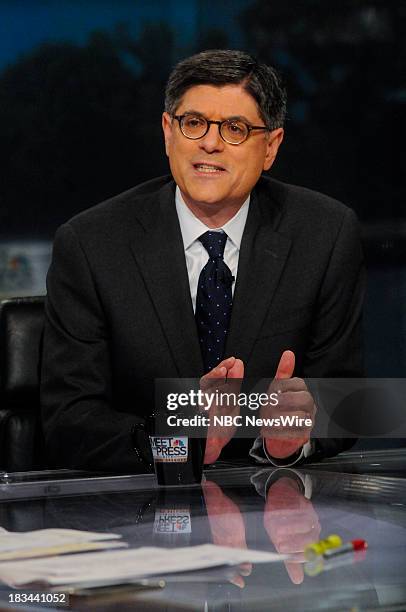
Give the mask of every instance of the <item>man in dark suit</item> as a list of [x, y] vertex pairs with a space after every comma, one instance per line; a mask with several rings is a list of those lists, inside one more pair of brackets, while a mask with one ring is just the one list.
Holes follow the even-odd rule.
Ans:
[[[174, 70], [167, 85], [163, 129], [172, 175], [147, 182], [78, 215], [60, 228], [55, 237], [53, 259], [47, 281], [48, 291], [41, 388], [44, 429], [51, 465], [66, 467], [139, 472], [151, 470], [151, 455], [144, 421], [153, 404], [153, 382], [154, 378], [198, 377], [272, 377], [277, 373], [284, 410], [314, 418], [315, 404], [301, 377], [356, 377], [362, 374], [360, 328], [363, 289], [362, 259], [355, 217], [351, 210], [326, 196], [260, 176], [271, 167], [283, 138], [286, 95], [274, 70], [237, 51], [208, 51], [182, 61]], [[212, 437], [206, 451], [206, 463], [221, 458], [256, 456], [259, 460], [287, 464], [337, 453], [347, 445], [343, 440], [310, 441], [310, 430], [302, 430], [296, 439], [278, 440], [266, 431], [254, 442]]]

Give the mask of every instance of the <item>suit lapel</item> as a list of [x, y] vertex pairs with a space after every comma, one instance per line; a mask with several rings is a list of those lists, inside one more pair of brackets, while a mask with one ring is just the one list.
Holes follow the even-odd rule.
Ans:
[[237, 280], [234, 295], [230, 329], [226, 349], [226, 356], [234, 355], [247, 363], [250, 357], [252, 349], [276, 290], [291, 247], [291, 240], [275, 231], [281, 214], [275, 203], [269, 202], [270, 196], [268, 192], [261, 197], [261, 192], [258, 188], [252, 194], [250, 208], [242, 241], [239, 259]]
[[[152, 301], [180, 377], [198, 377], [203, 371], [203, 365], [194, 316], [181, 233], [175, 206], [174, 183], [168, 183], [159, 192], [159, 207], [149, 199], [144, 207], [136, 207], [135, 212], [138, 221], [131, 249]], [[281, 212], [276, 203], [271, 203], [269, 191], [262, 193], [260, 186], [253, 191], [247, 221], [242, 240], [229, 334], [226, 346], [225, 356], [234, 355], [247, 363], [260, 330], [275, 293], [291, 247], [291, 239], [276, 232]]]
[[175, 207], [174, 184], [172, 183], [159, 190], [159, 212], [156, 205], [145, 207], [137, 212], [138, 219], [143, 227], [138, 227], [138, 233], [131, 245], [131, 248], [149, 293], [166, 338], [180, 377], [189, 377], [200, 376], [203, 371], [203, 365], [194, 316], [181, 233]]

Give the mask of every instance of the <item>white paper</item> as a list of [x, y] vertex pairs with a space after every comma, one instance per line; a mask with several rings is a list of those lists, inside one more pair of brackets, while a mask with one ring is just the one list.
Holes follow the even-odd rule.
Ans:
[[45, 548], [85, 542], [89, 542], [116, 539], [120, 539], [122, 535], [66, 529], [50, 529], [38, 530], [27, 532], [10, 532], [0, 527], [0, 553], [11, 551], [25, 550], [33, 548]]
[[211, 543], [192, 547], [174, 548], [143, 547], [136, 549], [77, 554], [24, 561], [16, 561], [0, 564], [0, 580], [11, 586], [20, 586], [32, 583], [40, 583], [48, 585], [63, 585], [78, 584], [82, 582], [124, 580], [143, 578], [150, 576], [194, 570], [226, 565], [236, 565], [249, 562], [254, 563], [273, 562], [283, 560], [286, 556], [268, 552], [216, 546]]
[[46, 547], [35, 547], [0, 553], [0, 562], [12, 561], [16, 560], [29, 559], [59, 555], [108, 549], [109, 548], [119, 548], [128, 547], [128, 544], [117, 540], [110, 541], [104, 540], [103, 541], [89, 542], [83, 542]]

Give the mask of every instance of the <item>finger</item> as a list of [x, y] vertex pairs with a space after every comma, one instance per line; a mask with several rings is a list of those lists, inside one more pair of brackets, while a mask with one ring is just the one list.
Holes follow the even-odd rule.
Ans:
[[219, 385], [219, 379], [225, 379], [227, 375], [227, 368], [223, 366], [215, 368], [205, 375], [200, 379], [200, 387], [202, 391], [206, 391], [215, 387]]
[[222, 491], [218, 484], [213, 481], [211, 481], [207, 479], [205, 479], [202, 483], [202, 487], [204, 491], [204, 493], [208, 492], [210, 494], [212, 493], [217, 495], [222, 494]]
[[225, 442], [223, 439], [215, 438], [207, 438], [204, 459], [204, 464], [210, 464], [215, 462], [219, 457]]
[[296, 564], [303, 564], [306, 560], [303, 552], [300, 552], [296, 553], [290, 553], [289, 558], [289, 563]]
[[280, 516], [275, 516], [277, 512], [272, 512], [272, 520], [274, 523], [276, 518], [277, 523], [275, 530], [276, 534], [274, 538], [278, 541], [285, 539], [293, 538], [297, 536], [305, 536], [310, 533], [314, 535], [314, 531], [319, 529], [319, 523], [317, 518], [315, 518], [314, 514], [306, 516], [303, 511], [293, 512], [289, 511], [289, 521], [286, 521], [286, 510], [284, 509], [280, 512]]
[[291, 456], [299, 450], [309, 439], [308, 435], [307, 437], [297, 438], [287, 440], [266, 438], [266, 450], [270, 456], [276, 459], [284, 459]]
[[220, 487], [213, 481], [206, 480], [202, 482], [202, 487], [206, 503], [212, 508], [214, 504], [216, 508], [219, 506], [222, 499], [224, 495]]
[[244, 377], [244, 365], [243, 361], [239, 359], [235, 359], [235, 361], [233, 365], [228, 371], [228, 378], [241, 379]]
[[275, 379], [284, 379], [291, 378], [293, 374], [295, 365], [295, 355], [291, 350], [287, 350], [283, 352], [283, 353], [280, 359], [275, 376]]
[[239, 569], [240, 575], [244, 576], [245, 577], [250, 576], [252, 572], [252, 563], [250, 563], [246, 562], [248, 563], [243, 563], [239, 565]]
[[235, 363], [235, 357], [230, 358], [223, 361], [214, 368], [204, 375], [201, 380], [213, 378], [218, 378], [224, 376]]
[[218, 368], [219, 367], [226, 367], [228, 371], [232, 366], [233, 366], [236, 360], [237, 359], [233, 356], [229, 356], [231, 357], [226, 358], [219, 363], [214, 369]]
[[235, 574], [232, 578], [229, 579], [229, 582], [234, 585], [242, 589], [245, 587], [245, 582], [243, 578], [239, 574]]
[[278, 545], [278, 552], [283, 554], [302, 553], [307, 545], [315, 542], [315, 537], [316, 529], [315, 529], [305, 534], [296, 534], [285, 539], [281, 537], [277, 543]]
[[302, 378], [294, 377], [293, 378], [281, 379], [274, 379], [271, 385], [273, 390], [279, 391], [283, 393], [289, 391], [308, 391], [305, 381]]
[[293, 584], [300, 584], [302, 583], [304, 579], [304, 575], [303, 566], [300, 564], [285, 562], [285, 566], [288, 574]]
[[202, 390], [212, 387], [212, 381], [226, 377], [228, 372], [233, 366], [236, 360], [234, 356], [227, 358], [221, 362], [214, 368], [203, 376], [200, 380], [200, 385]]

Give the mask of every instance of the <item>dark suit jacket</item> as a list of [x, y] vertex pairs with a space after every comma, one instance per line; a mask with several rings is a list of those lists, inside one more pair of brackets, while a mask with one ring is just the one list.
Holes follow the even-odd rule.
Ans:
[[[142, 429], [143, 417], [151, 411], [153, 378], [201, 377], [203, 368], [193, 312], [182, 240], [174, 200], [175, 185], [171, 177], [163, 177], [138, 186], [76, 216], [58, 230], [55, 239], [53, 257], [47, 280], [48, 291], [41, 391], [44, 429], [50, 462], [55, 466], [112, 470], [149, 471], [150, 452], [146, 434]], [[245, 361], [247, 377], [272, 377], [283, 350], [292, 349], [297, 356], [295, 375], [310, 377], [356, 377], [362, 374], [361, 341], [361, 310], [364, 286], [362, 257], [355, 214], [344, 205], [316, 192], [261, 177], [252, 194], [250, 209], [242, 241], [226, 355], [233, 355]], [[223, 452], [225, 457], [247, 455], [247, 440], [231, 442]], [[318, 448], [319, 455], [334, 454], [343, 448], [342, 441], [322, 441]], [[136, 429], [136, 450], [129, 434], [135, 425]]]

